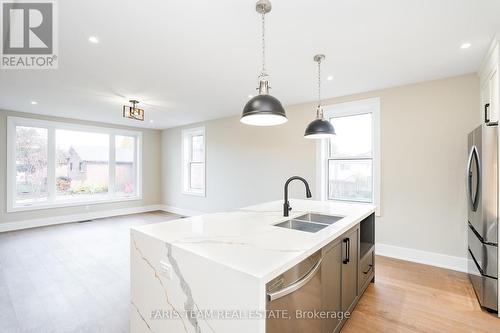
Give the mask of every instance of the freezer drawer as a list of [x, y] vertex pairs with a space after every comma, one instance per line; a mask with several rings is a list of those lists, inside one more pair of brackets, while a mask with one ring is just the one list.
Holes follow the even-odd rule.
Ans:
[[498, 290], [497, 283], [497, 279], [489, 277], [482, 275], [469, 248], [468, 255], [468, 274], [471, 282], [473, 286], [478, 299], [482, 307], [488, 308], [494, 310], [498, 310], [497, 299], [497, 294]]
[[477, 234], [469, 223], [468, 234], [468, 246], [474, 257], [482, 273], [487, 276], [497, 278], [498, 272], [498, 250], [497, 246], [483, 243], [479, 238]]

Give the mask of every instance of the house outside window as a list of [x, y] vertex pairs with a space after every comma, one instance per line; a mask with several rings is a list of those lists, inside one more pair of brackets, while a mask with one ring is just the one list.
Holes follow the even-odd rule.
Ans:
[[379, 98], [362, 100], [332, 105], [325, 107], [325, 116], [334, 126], [336, 133], [334, 137], [328, 140], [322, 140], [318, 144], [318, 177], [317, 181], [321, 199], [342, 202], [368, 203], [377, 205], [377, 215], [380, 215], [380, 167], [379, 124], [380, 102]]
[[79, 125], [15, 117], [8, 117], [8, 160], [12, 162], [8, 164], [8, 211], [17, 211], [116, 201], [141, 199], [140, 157], [142, 136], [140, 132]]
[[197, 127], [199, 128], [186, 129], [182, 131], [182, 162], [183, 184], [182, 192], [185, 194], [201, 196], [205, 196], [205, 183], [206, 165], [205, 160], [206, 156], [205, 151], [205, 127]]

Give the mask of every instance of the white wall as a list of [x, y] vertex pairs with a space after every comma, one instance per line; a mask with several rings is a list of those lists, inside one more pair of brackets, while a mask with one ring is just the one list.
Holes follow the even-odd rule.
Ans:
[[[314, 186], [314, 171], [311, 165], [315, 157], [313, 141], [303, 140], [304, 123], [307, 115], [298, 112], [289, 114], [289, 123], [273, 128], [257, 128], [241, 124], [238, 117], [224, 118], [202, 124], [206, 127], [206, 198], [182, 194], [181, 145], [181, 128], [166, 130], [162, 132], [162, 194], [164, 203], [177, 207], [207, 212], [227, 210], [261, 202], [280, 199], [283, 195], [283, 184], [290, 175], [300, 175], [308, 179], [310, 184]], [[306, 195], [302, 182], [291, 185], [296, 195]], [[185, 128], [200, 126], [196, 124]]]
[[[91, 216], [97, 212], [110, 211], [129, 211], [134, 208], [161, 204], [160, 183], [160, 170], [161, 134], [159, 130], [140, 129], [93, 122], [53, 117], [42, 116], [38, 115], [0, 110], [0, 230], [4, 230], [2, 223], [37, 220], [48, 218], [56, 220], [62, 216], [76, 216], [81, 213], [87, 216]], [[143, 171], [142, 185], [143, 191], [143, 200], [88, 205], [88, 209], [84, 206], [67, 207], [9, 213], [6, 212], [6, 176], [6, 169], [7, 163], [6, 159], [7, 139], [7, 116], [25, 117], [63, 122], [68, 122], [86, 125], [129, 129], [141, 131], [143, 135], [143, 161], [142, 165]]]
[[[464, 171], [467, 155], [466, 134], [481, 123], [477, 110], [479, 106], [479, 83], [475, 74], [393, 88], [330, 100], [325, 103], [330, 104], [373, 97], [381, 97], [381, 194], [382, 216], [377, 219], [377, 243], [438, 253], [463, 258], [466, 252], [466, 209]], [[283, 183], [289, 176], [300, 175], [309, 180], [314, 192], [315, 178], [315, 143], [302, 137], [306, 126], [315, 116], [313, 103], [286, 107], [289, 122], [281, 126], [270, 128], [251, 127], [239, 124], [239, 117], [231, 117], [195, 124], [191, 127], [206, 125], [207, 173], [206, 198], [181, 194], [181, 127], [162, 131], [162, 200], [165, 205], [191, 210], [209, 212], [233, 209], [238, 207], [282, 198]], [[298, 183], [293, 185], [292, 197], [304, 197], [303, 186]]]

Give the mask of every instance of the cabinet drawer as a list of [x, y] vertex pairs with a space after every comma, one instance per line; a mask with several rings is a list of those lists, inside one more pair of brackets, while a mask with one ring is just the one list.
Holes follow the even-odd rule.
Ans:
[[361, 259], [360, 263], [359, 276], [359, 289], [360, 289], [359, 293], [363, 292], [364, 289], [367, 283], [368, 280], [372, 278], [372, 274], [374, 271], [374, 252], [372, 249], [370, 252], [366, 254], [363, 258], [359, 258]]

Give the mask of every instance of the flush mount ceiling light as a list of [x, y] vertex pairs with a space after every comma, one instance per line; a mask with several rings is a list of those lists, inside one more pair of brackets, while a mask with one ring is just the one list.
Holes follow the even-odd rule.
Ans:
[[318, 65], [318, 97], [317, 114], [317, 118], [308, 125], [305, 131], [304, 137], [310, 139], [320, 139], [332, 137], [335, 133], [334, 128], [330, 121], [324, 119], [324, 112], [322, 107], [321, 92], [321, 62], [325, 60], [325, 55], [319, 54], [314, 56], [314, 60]]
[[37, 105], [39, 103], [36, 101], [31, 101], [32, 106], [33, 105]]
[[99, 39], [95, 36], [91, 36], [88, 38], [89, 42], [96, 44], [99, 43]]
[[129, 100], [129, 102], [133, 105], [129, 106], [124, 105], [123, 108], [123, 117], [126, 118], [137, 120], [144, 121], [144, 110], [136, 107], [136, 105], [140, 102], [136, 100]]
[[262, 28], [262, 70], [259, 76], [259, 80], [258, 95], [250, 99], [245, 106], [240, 121], [245, 124], [259, 126], [271, 126], [285, 123], [287, 119], [284, 108], [279, 100], [269, 94], [269, 90], [270, 88], [265, 65], [265, 14], [269, 13], [272, 7], [269, 0], [259, 0], [256, 4], [256, 11], [261, 14]]

